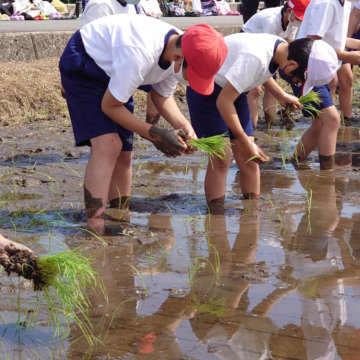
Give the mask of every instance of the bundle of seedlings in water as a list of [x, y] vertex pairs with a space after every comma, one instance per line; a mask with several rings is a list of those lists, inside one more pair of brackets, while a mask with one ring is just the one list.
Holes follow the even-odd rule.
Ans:
[[211, 158], [215, 156], [219, 158], [225, 162], [227, 149], [230, 146], [227, 140], [226, 133], [219, 135], [212, 136], [195, 139], [186, 140], [186, 135], [183, 130], [179, 130], [175, 132], [179, 136], [186, 142], [188, 146], [197, 148], [204, 153], [205, 153]]
[[90, 302], [87, 293], [90, 290], [95, 292], [99, 287], [106, 298], [105, 291], [103, 285], [94, 269], [91, 266], [93, 261], [79, 252], [79, 248], [53, 255], [38, 257], [27, 251], [20, 251], [12, 255], [9, 263], [3, 265], [5, 270], [8, 274], [14, 272], [27, 279], [33, 280], [34, 290], [41, 290], [45, 298], [48, 310], [49, 321], [54, 327], [56, 336], [61, 332], [62, 327], [60, 318], [63, 314], [68, 325], [72, 320], [78, 326], [90, 343], [92, 343], [92, 326], [88, 318], [87, 314], [90, 307]]
[[[313, 118], [320, 114], [320, 110], [315, 107], [314, 104], [318, 106], [321, 102], [321, 100], [318, 92], [314, 91], [311, 91], [304, 96], [300, 96], [298, 100], [303, 107], [302, 110]], [[295, 121], [292, 115], [292, 110], [290, 106], [287, 106], [283, 112], [281, 118], [280, 122], [280, 126], [285, 126], [286, 130], [290, 130], [294, 127]]]

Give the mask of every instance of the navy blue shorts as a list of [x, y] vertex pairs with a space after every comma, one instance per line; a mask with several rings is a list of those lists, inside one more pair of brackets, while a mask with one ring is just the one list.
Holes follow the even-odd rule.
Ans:
[[[222, 88], [216, 84], [212, 95], [202, 95], [194, 91], [188, 86], [186, 90], [187, 99], [192, 125], [198, 137], [207, 137], [227, 133], [227, 136], [231, 139], [235, 138], [225, 123], [216, 106], [216, 102], [219, 94]], [[249, 136], [254, 136], [253, 126], [248, 105], [246, 93], [241, 93], [234, 103], [242, 127], [245, 133]]]
[[[330, 91], [328, 85], [325, 85], [321, 86], [316, 86], [311, 90], [317, 92], [318, 92], [321, 100], [320, 104], [312, 103], [312, 105], [315, 109], [320, 110], [334, 105], [334, 104], [331, 98]], [[298, 99], [301, 95], [303, 86], [297, 86], [297, 84], [293, 83], [290, 76], [285, 75], [282, 71], [279, 71], [280, 77], [289, 83], [292, 88], [294, 95], [298, 97]], [[309, 117], [315, 115], [313, 112], [307, 110], [303, 110], [302, 112], [304, 117]]]
[[[110, 133], [118, 133], [123, 143], [122, 151], [132, 151], [133, 132], [120, 126], [101, 111], [101, 102], [108, 85], [110, 79], [106, 74], [94, 61], [86, 52], [79, 31], [77, 31], [70, 39], [60, 59], [59, 65], [62, 84], [64, 88], [70, 116], [72, 123], [76, 146], [91, 145], [90, 139], [102, 135]], [[131, 112], [133, 112], [134, 106], [132, 96], [124, 106]]]

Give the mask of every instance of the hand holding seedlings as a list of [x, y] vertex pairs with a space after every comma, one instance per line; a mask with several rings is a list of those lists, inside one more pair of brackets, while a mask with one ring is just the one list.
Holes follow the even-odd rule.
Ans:
[[279, 102], [283, 107], [288, 108], [293, 111], [300, 110], [302, 107], [302, 105], [299, 99], [295, 96], [284, 92], [283, 96], [280, 99], [279, 97]]
[[249, 161], [253, 161], [257, 163], [258, 164], [263, 164], [269, 161], [269, 157], [254, 143], [253, 142], [249, 142], [249, 146], [247, 146], [245, 150], [243, 147], [244, 151], [245, 159], [247, 159], [245, 163], [248, 163]]
[[166, 155], [170, 157], [175, 157], [180, 155], [186, 150], [187, 146], [180, 136], [177, 135], [173, 132], [169, 130], [161, 128], [157, 126], [153, 125], [149, 131], [149, 135], [151, 136], [151, 140], [155, 146], [155, 147]]
[[224, 161], [226, 157], [226, 151], [229, 146], [228, 141], [227, 143], [226, 133], [224, 134], [207, 137], [197, 138], [187, 138], [184, 130], [181, 129], [174, 132], [179, 136], [187, 143], [188, 149], [192, 149], [189, 151], [192, 152], [198, 149], [205, 153], [211, 157], [215, 156], [219, 158]]
[[[300, 96], [298, 100], [301, 105], [301, 107], [302, 111], [313, 117], [315, 117], [320, 114], [320, 110], [317, 109], [316, 105], [319, 105], [321, 102], [321, 100], [318, 92], [314, 91], [310, 91], [310, 92], [303, 96]], [[292, 111], [297, 110], [287, 105], [286, 110], [288, 113]]]

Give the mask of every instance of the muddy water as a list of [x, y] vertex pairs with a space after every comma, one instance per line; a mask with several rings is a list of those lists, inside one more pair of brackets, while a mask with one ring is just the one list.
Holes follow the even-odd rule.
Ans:
[[338, 137], [339, 162], [352, 164], [338, 167], [332, 172], [319, 172], [316, 152], [311, 155], [311, 169], [298, 172], [286, 161], [307, 123], [299, 122], [291, 133], [280, 129], [261, 129], [257, 134], [259, 144], [273, 160], [262, 168], [262, 194], [258, 203], [241, 199], [236, 166], [232, 164], [228, 178], [225, 216], [207, 216], [203, 193], [203, 182], [207, 160], [199, 154], [168, 160], [138, 137], [134, 157], [134, 186], [129, 212], [107, 210], [107, 226], [113, 235], [104, 237], [105, 243], [91, 237], [84, 231], [85, 221], [83, 206], [82, 180], [88, 154], [87, 149], [74, 149], [71, 128], [64, 129], [54, 123], [32, 125], [31, 130], [1, 129], [0, 157], [0, 231], [9, 237], [23, 242], [40, 254], [54, 253], [78, 246], [95, 259], [95, 266], [102, 278], [108, 294], [108, 302], [99, 294], [89, 293], [92, 305], [89, 315], [99, 342], [92, 347], [83, 339], [81, 331], [74, 325], [55, 336], [47, 321], [47, 311], [42, 293], [33, 293], [30, 283], [15, 277], [1, 276], [0, 359], [256, 359], [358, 359], [360, 352], [360, 204], [359, 200], [360, 176], [359, 126], [355, 123], [341, 129]]

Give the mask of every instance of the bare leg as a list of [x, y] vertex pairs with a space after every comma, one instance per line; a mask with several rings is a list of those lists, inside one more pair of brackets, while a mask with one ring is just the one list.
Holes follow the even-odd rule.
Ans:
[[[238, 143], [233, 141], [232, 146], [235, 160], [240, 171], [240, 184], [243, 194], [246, 199], [258, 199], [260, 194], [260, 169], [258, 164], [253, 161], [246, 162], [242, 154]], [[254, 142], [254, 137], [249, 137], [252, 142]]]
[[336, 73], [335, 75], [331, 81], [328, 85], [330, 92], [331, 97], [334, 102], [334, 99], [336, 91], [338, 84], [338, 77]]
[[209, 160], [205, 177], [204, 188], [205, 186], [205, 196], [209, 211], [214, 214], [218, 214], [224, 211], [224, 206], [226, 185], [226, 181], [231, 159], [230, 154], [230, 150], [228, 150], [225, 162], [214, 156], [211, 160]]
[[122, 146], [122, 142], [118, 135], [119, 134], [111, 133], [112, 134], [107, 134], [91, 139], [91, 145], [92, 145], [90, 157], [86, 169], [84, 183], [84, 191], [86, 214], [88, 226], [90, 230], [102, 235], [105, 231], [104, 214], [108, 198], [111, 179], [116, 163], [116, 161], [120, 154]]
[[110, 186], [108, 199], [110, 200], [110, 207], [117, 208], [127, 208], [129, 204], [128, 203], [129, 198], [131, 194], [132, 168], [132, 151], [122, 151], [116, 161], [115, 167], [112, 176]]
[[[330, 107], [323, 109], [319, 115], [312, 121], [312, 124], [309, 129], [305, 132], [296, 148], [295, 153], [300, 161], [304, 161], [313, 149], [317, 146], [318, 148], [319, 156], [333, 157], [336, 150], [336, 146], [337, 134], [340, 123], [340, 117], [334, 105]], [[329, 169], [327, 164], [323, 169]]]
[[247, 95], [247, 99], [249, 107], [250, 113], [253, 123], [253, 127], [256, 128], [258, 120], [258, 101], [263, 87], [259, 86], [249, 91]]
[[345, 118], [351, 118], [352, 114], [352, 105], [353, 93], [352, 89], [353, 83], [353, 75], [351, 66], [348, 62], [347, 64], [343, 64], [337, 72], [339, 85], [339, 102], [341, 110]]
[[147, 95], [147, 103], [146, 118], [146, 122], [152, 124], [157, 124], [160, 118], [160, 115], [154, 103], [152, 102], [150, 92]]
[[264, 93], [263, 104], [263, 108], [264, 112], [265, 120], [267, 124], [271, 124], [275, 123], [276, 103], [277, 101], [275, 97], [266, 89], [265, 89]]

